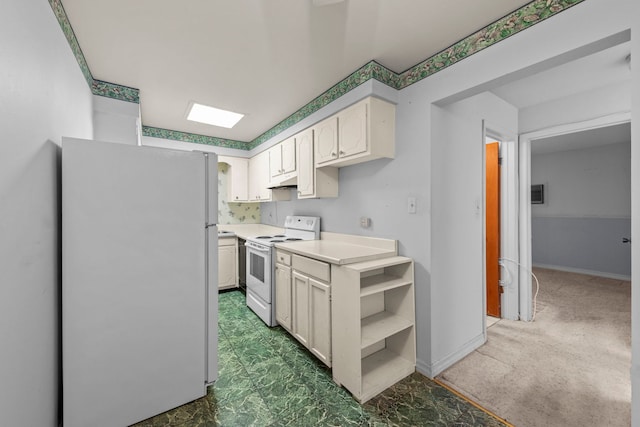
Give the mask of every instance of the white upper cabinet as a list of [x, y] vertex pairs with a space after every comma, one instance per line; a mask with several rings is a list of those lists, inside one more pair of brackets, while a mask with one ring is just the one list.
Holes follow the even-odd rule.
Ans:
[[338, 197], [338, 176], [339, 172], [337, 168], [333, 167], [316, 168], [314, 160], [314, 145], [317, 144], [317, 138], [323, 134], [327, 135], [326, 128], [322, 123], [314, 127], [306, 130], [296, 135], [298, 175], [297, 181], [298, 199], [311, 198]]
[[333, 116], [319, 123], [315, 127], [315, 139], [316, 143], [315, 148], [316, 164], [320, 165], [324, 163], [332, 161], [338, 157], [338, 116]]
[[244, 202], [249, 201], [249, 159], [236, 157], [218, 156], [218, 161], [222, 163], [227, 163], [230, 168], [230, 177], [228, 185], [228, 202]]
[[[395, 105], [373, 97], [369, 97], [340, 112], [317, 125], [318, 133], [316, 140], [315, 154], [316, 158], [314, 163], [318, 166], [330, 166], [341, 167], [385, 157], [393, 158], [395, 154]], [[333, 130], [337, 128], [337, 132]]]
[[338, 158], [343, 158], [366, 152], [368, 147], [368, 143], [367, 132], [368, 128], [367, 124], [368, 120], [368, 103], [361, 102], [345, 110], [339, 114], [338, 124], [339, 134], [338, 139], [340, 143], [338, 153]]
[[269, 163], [270, 177], [272, 181], [283, 175], [288, 175], [296, 172], [296, 147], [295, 138], [292, 137], [272, 147], [269, 151]]
[[313, 197], [315, 194], [315, 167], [313, 159], [314, 135], [313, 129], [307, 129], [296, 136], [298, 162], [298, 181], [297, 185], [298, 193], [298, 198], [309, 197]]
[[277, 200], [290, 200], [290, 190], [271, 190], [268, 188], [270, 185], [270, 151], [263, 151], [250, 159], [249, 164], [249, 201], [258, 202], [263, 202]]

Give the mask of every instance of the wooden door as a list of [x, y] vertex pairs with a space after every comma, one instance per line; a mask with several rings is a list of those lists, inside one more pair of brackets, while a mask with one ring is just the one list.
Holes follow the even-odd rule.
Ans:
[[486, 145], [486, 291], [487, 315], [501, 318], [500, 295], [502, 290], [499, 283], [500, 275], [499, 259], [500, 253], [500, 176], [499, 153], [499, 142], [494, 142]]

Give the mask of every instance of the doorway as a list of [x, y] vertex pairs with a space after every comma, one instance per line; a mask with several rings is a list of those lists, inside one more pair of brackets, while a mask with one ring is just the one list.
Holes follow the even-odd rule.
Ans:
[[[622, 113], [607, 116], [592, 120], [553, 127], [539, 131], [526, 134], [520, 136], [520, 210], [519, 219], [521, 224], [520, 237], [520, 259], [524, 272], [520, 277], [520, 303], [522, 320], [532, 320], [535, 315], [533, 311], [534, 306], [532, 277], [529, 273], [533, 267], [532, 222], [531, 184], [541, 184], [530, 180], [532, 176], [531, 170], [532, 144], [552, 138], [564, 136], [587, 131], [619, 126], [630, 123], [631, 119], [630, 113]], [[598, 272], [598, 268], [590, 268], [580, 267], [571, 261], [574, 265], [565, 266], [578, 272], [589, 273]], [[621, 242], [624, 236], [618, 236]], [[598, 242], [599, 246], [603, 242]]]
[[501, 297], [502, 289], [500, 281], [500, 268], [499, 264], [500, 250], [500, 142], [494, 138], [486, 137], [485, 144], [485, 233], [486, 309], [486, 315], [496, 318], [501, 318]]

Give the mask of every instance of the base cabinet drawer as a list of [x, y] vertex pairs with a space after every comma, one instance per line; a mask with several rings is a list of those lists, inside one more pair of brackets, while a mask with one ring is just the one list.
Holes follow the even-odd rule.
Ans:
[[306, 275], [314, 277], [326, 282], [330, 282], [330, 264], [320, 261], [294, 254], [292, 257], [292, 265], [293, 269], [301, 272]]

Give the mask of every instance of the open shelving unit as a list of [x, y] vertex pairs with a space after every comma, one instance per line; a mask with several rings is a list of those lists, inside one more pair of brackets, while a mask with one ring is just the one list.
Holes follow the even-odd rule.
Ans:
[[359, 402], [363, 403], [415, 371], [415, 321], [414, 266], [410, 258], [396, 256], [387, 258], [342, 266], [334, 269], [332, 284], [332, 316], [333, 380], [350, 391]]

